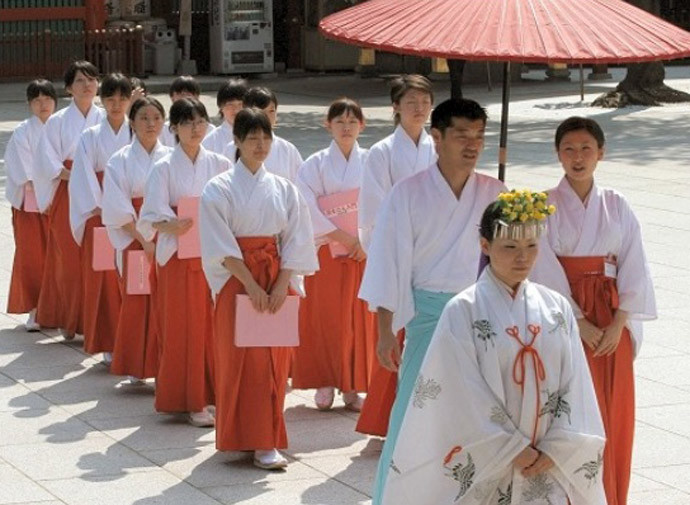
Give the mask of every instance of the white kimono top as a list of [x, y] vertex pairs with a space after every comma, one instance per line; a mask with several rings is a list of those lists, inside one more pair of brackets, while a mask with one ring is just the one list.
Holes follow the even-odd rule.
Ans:
[[[605, 436], [596, 398], [572, 309], [564, 297], [538, 284], [524, 280], [513, 299], [504, 284], [487, 267], [477, 283], [453, 298], [445, 307], [424, 360], [398, 437], [383, 493], [384, 505], [426, 505], [567, 504], [566, 495], [572, 505], [606, 505], [601, 472]], [[551, 470], [527, 479], [513, 467], [513, 459], [530, 444], [553, 459], [555, 465]]]
[[132, 143], [119, 150], [109, 159], [105, 173], [102, 203], [102, 222], [106, 226], [110, 240], [114, 248], [120, 251], [125, 250], [135, 239], [127, 232], [122, 229], [125, 224], [138, 221], [138, 216], [132, 204], [132, 199], [143, 197], [145, 184], [154, 164], [171, 152], [172, 148], [161, 145], [159, 141], [150, 154], [144, 149], [135, 137]]
[[491, 177], [473, 172], [468, 179], [458, 200], [435, 163], [427, 169], [396, 184], [384, 203], [375, 227], [359, 296], [368, 302], [371, 312], [381, 307], [394, 312], [392, 330], [396, 332], [407, 324], [415, 314], [413, 288], [434, 292], [458, 293], [474, 283], [477, 278], [481, 254], [479, 242], [479, 226], [484, 209], [496, 199], [499, 193], [506, 190], [503, 183]]
[[[615, 256], [617, 261], [617, 285], [620, 309], [628, 312], [628, 322], [637, 354], [642, 340], [642, 320], [656, 319], [657, 315], [653, 284], [643, 245], [639, 222], [623, 195], [612, 189], [601, 188], [594, 184], [585, 202], [581, 201], [564, 176], [558, 186], [549, 191], [548, 202], [557, 206], [557, 212], [548, 218], [549, 231], [546, 237], [547, 245], [543, 244], [531, 278], [569, 297], [571, 293], [565, 272], [557, 260], [556, 256]], [[582, 314], [576, 305], [573, 309], [578, 317]]]
[[432, 137], [423, 129], [417, 145], [399, 124], [393, 133], [371, 147], [362, 178], [362, 187], [359, 198], [359, 212], [358, 216], [361, 242], [365, 250], [369, 248], [373, 229], [382, 203], [396, 183], [427, 168], [438, 160]]
[[297, 186], [308, 205], [313, 227], [315, 242], [317, 246], [327, 242], [325, 235], [336, 230], [336, 226], [323, 214], [318, 205], [318, 197], [360, 188], [363, 168], [369, 152], [355, 143], [348, 160], [346, 159], [335, 141], [331, 141], [329, 148], [316, 152], [305, 161], [299, 171], [297, 179]]
[[288, 180], [270, 173], [263, 166], [253, 175], [242, 162], [238, 161], [232, 169], [212, 179], [203, 191], [200, 208], [200, 223], [202, 263], [207, 280], [215, 299], [232, 275], [222, 264], [226, 257], [244, 258], [236, 238], [270, 236], [276, 236], [282, 269], [292, 269], [294, 276], [290, 283], [297, 288], [298, 276], [309, 275], [319, 269], [313, 239], [313, 234], [307, 205], [295, 186]]
[[[271, 148], [268, 156], [264, 163], [265, 168], [270, 172], [288, 179], [292, 182], [296, 182], [298, 171], [303, 163], [303, 159], [294, 144], [274, 134]], [[233, 143], [227, 145], [224, 154], [228, 159], [235, 160], [236, 147]]]
[[26, 184], [33, 181], [34, 165], [38, 158], [37, 151], [39, 142], [45, 125], [37, 116], [32, 116], [19, 124], [13, 132], [7, 145], [4, 156], [6, 177], [5, 194], [7, 199], [14, 208], [22, 209]]
[[86, 221], [101, 207], [102, 189], [96, 174], [104, 171], [110, 157], [116, 152], [130, 143], [132, 137], [127, 118], [116, 133], [105, 117], [99, 124], [84, 131], [77, 146], [70, 178], [68, 183], [69, 193], [70, 224], [73, 236], [78, 244], [82, 243]]
[[45, 211], [51, 203], [60, 181], [59, 176], [66, 160], [74, 160], [81, 134], [87, 129], [98, 124], [105, 116], [105, 111], [93, 104], [85, 118], [72, 101], [69, 106], [53, 114], [46, 122], [38, 147], [38, 157], [34, 165], [34, 184], [38, 206], [41, 212]]
[[[194, 163], [189, 158], [184, 151], [178, 144], [173, 151], [161, 158], [153, 167], [147, 180], [144, 191], [144, 203], [142, 207], [137, 225], [137, 229], [147, 241], [152, 240], [157, 233], [152, 224], [162, 221], [177, 219], [177, 215], [171, 207], [177, 206], [179, 199], [186, 197], [200, 197], [204, 187], [211, 178], [231, 168], [232, 164], [225, 157], [208, 151], [202, 145]], [[167, 233], [159, 233], [156, 245], [156, 259], [159, 265], [165, 265], [177, 250], [177, 236]]]
[[[170, 123], [168, 119], [164, 124], [163, 128], [159, 136], [159, 142], [165, 146], [174, 148], [177, 144], [174, 133], [170, 129]], [[212, 123], [208, 122], [205, 137], [212, 133], [216, 128]]]
[[234, 162], [234, 152], [232, 158], [225, 154], [226, 148], [229, 149], [228, 145], [230, 144], [234, 145], [233, 126], [226, 121], [223, 121], [223, 123], [208, 134], [203, 140], [202, 144], [207, 150], [224, 155], [229, 159]]

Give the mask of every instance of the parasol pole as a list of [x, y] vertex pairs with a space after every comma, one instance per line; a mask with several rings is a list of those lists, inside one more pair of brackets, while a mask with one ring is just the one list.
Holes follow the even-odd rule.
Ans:
[[581, 63], [579, 66], [580, 87], [580, 91], [581, 101], [584, 102], [584, 95], [585, 91], [584, 86], [584, 71], [583, 66]]
[[510, 89], [510, 61], [504, 62], [503, 81], [502, 107], [499, 148], [499, 166], [498, 177], [503, 183], [505, 180], [505, 169], [507, 158], [507, 144], [508, 124]]

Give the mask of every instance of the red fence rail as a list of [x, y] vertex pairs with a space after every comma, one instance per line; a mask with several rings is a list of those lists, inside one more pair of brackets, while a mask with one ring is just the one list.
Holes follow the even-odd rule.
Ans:
[[102, 73], [121, 72], [127, 75], [144, 75], [143, 48], [143, 30], [139, 26], [133, 29], [100, 30], [54, 33], [49, 30], [41, 32], [13, 34], [0, 33], [0, 80], [30, 79], [39, 76], [50, 78], [60, 78], [68, 64], [76, 59], [87, 59], [96, 65]]

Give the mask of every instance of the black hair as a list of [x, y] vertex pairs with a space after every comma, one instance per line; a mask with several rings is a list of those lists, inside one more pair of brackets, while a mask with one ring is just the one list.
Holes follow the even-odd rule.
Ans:
[[586, 131], [594, 137], [600, 150], [605, 144], [605, 136], [603, 131], [599, 124], [595, 120], [588, 118], [573, 116], [561, 122], [556, 131], [555, 136], [555, 145], [556, 149], [559, 149], [562, 140], [565, 135], [570, 132], [583, 130]]
[[169, 88], [169, 96], [171, 96], [175, 93], [180, 93], [187, 92], [192, 94], [196, 97], [200, 96], [201, 92], [200, 83], [193, 77], [188, 75], [176, 77], [172, 82]]
[[146, 95], [148, 91], [145, 82], [141, 79], [135, 76], [132, 76], [129, 78], [132, 89], [133, 90], [134, 90], [138, 88], [142, 89], [145, 95]]
[[[217, 105], [220, 110], [227, 102], [238, 100], [244, 102], [244, 98], [247, 93], [248, 89], [247, 81], [243, 79], [236, 79], [232, 78], [225, 82], [217, 92]], [[220, 113], [222, 117], [222, 111]]]
[[[242, 142], [251, 132], [259, 130], [273, 138], [272, 126], [268, 116], [262, 110], [254, 108], [244, 108], [238, 112], [233, 125], [233, 135]], [[235, 162], [240, 158], [240, 151], [237, 147], [235, 155]]]
[[473, 100], [462, 98], [452, 98], [444, 101], [434, 108], [431, 115], [431, 128], [437, 129], [443, 134], [448, 127], [452, 126], [452, 118], [463, 118], [472, 121], [481, 120], [486, 125], [488, 117], [485, 109], [480, 104]]
[[44, 79], [37, 79], [30, 82], [27, 87], [26, 92], [27, 101], [30, 102], [41, 95], [51, 98], [55, 103], [57, 105], [58, 100], [56, 91], [51, 81]]
[[490, 242], [492, 242], [494, 238], [494, 230], [495, 222], [501, 219], [502, 215], [502, 208], [496, 200], [487, 206], [482, 215], [480, 223], [480, 236]]
[[333, 101], [330, 105], [327, 114], [327, 121], [331, 121], [337, 117], [348, 113], [357, 118], [360, 122], [364, 122], [364, 116], [360, 105], [355, 101], [346, 97], [342, 97]]
[[96, 66], [90, 62], [85, 60], [79, 60], [71, 63], [67, 68], [64, 74], [64, 81], [65, 87], [70, 87], [74, 82], [76, 75], [79, 71], [87, 77], [98, 79], [99, 75], [99, 72]]
[[130, 125], [134, 122], [137, 112], [141, 109], [147, 106], [152, 106], [156, 108], [161, 114], [162, 118], [165, 119], [165, 110], [161, 103], [156, 99], [150, 96], [145, 96], [137, 99], [133, 102], [131, 106], [128, 114]]
[[102, 98], [107, 98], [119, 94], [127, 98], [131, 97], [132, 93], [132, 85], [130, 79], [121, 73], [112, 73], [105, 76], [101, 81], [99, 95]]
[[[208, 123], [209, 117], [204, 104], [196, 98], [181, 98], [171, 105], [169, 117], [169, 126], [172, 131], [172, 126], [178, 125], [185, 121], [193, 121], [195, 117], [203, 117]], [[179, 142], [179, 138], [177, 134], [175, 134], [176, 141]]]
[[247, 92], [243, 101], [245, 107], [249, 108], [253, 107], [261, 109], [265, 109], [272, 103], [278, 108], [278, 101], [275, 93], [268, 88], [264, 87], [252, 87]]
[[[434, 96], [431, 82], [424, 76], [416, 74], [408, 74], [395, 77], [390, 83], [390, 93], [391, 103], [395, 104], [399, 104], [404, 95], [409, 91], [414, 89], [426, 93], [430, 96], [433, 105]], [[396, 112], [394, 115], [394, 119], [396, 126], [400, 121], [400, 114]]]

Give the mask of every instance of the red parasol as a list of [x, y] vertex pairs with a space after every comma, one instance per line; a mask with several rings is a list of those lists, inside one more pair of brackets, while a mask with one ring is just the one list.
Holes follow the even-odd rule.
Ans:
[[370, 0], [322, 19], [319, 28], [324, 36], [346, 43], [392, 52], [430, 57], [472, 60], [505, 61], [499, 164], [499, 177], [503, 180], [505, 171], [509, 88], [510, 62], [581, 63], [629, 63], [690, 57], [690, 33], [621, 0]]

